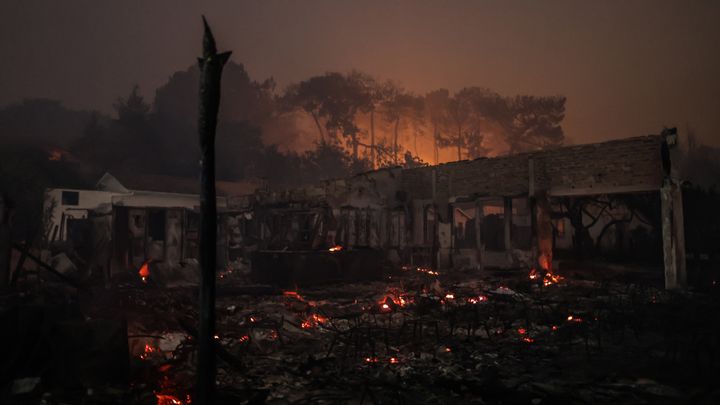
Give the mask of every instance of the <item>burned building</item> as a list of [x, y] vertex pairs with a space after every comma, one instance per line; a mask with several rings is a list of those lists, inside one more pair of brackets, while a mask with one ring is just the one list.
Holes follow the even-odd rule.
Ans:
[[[272, 191], [259, 181], [240, 183], [218, 182], [218, 269], [252, 257], [257, 282], [299, 283], [311, 281], [378, 279], [388, 266], [411, 266], [437, 269], [490, 269], [539, 268], [551, 272], [564, 251], [594, 248], [608, 252], [648, 250], [654, 258], [663, 250], [666, 288], [682, 287], [685, 282], [682, 205], [677, 176], [672, 174], [675, 134], [670, 131], [660, 134], [542, 151], [413, 168], [391, 167], [290, 190]], [[174, 269], [197, 259], [199, 215], [195, 181], [162, 176], [116, 176], [106, 173], [92, 190], [48, 189], [46, 204], [49, 215], [48, 239], [68, 244], [85, 252], [92, 266], [119, 273], [140, 268], [148, 260], [163, 268]]]
[[[327, 181], [320, 185], [281, 192], [261, 193], [253, 196], [252, 219], [243, 222], [243, 236], [270, 256], [281, 250], [310, 251], [327, 250], [337, 246], [347, 249], [380, 249], [392, 263], [437, 268], [514, 268], [539, 266], [547, 271], [552, 268], [554, 250], [569, 249], [572, 240], [580, 245], [590, 231], [577, 226], [578, 218], [562, 205], [572, 201], [583, 226], [583, 216], [587, 214], [600, 230], [591, 230], [597, 240], [611, 233], [616, 244], [628, 246], [631, 242], [622, 240], [620, 228], [655, 227], [657, 244], [661, 244], [664, 254], [665, 284], [668, 289], [684, 285], [682, 201], [677, 177], [673, 175], [672, 164], [676, 134], [667, 129], [663, 134], [616, 140], [601, 143], [564, 147], [551, 150], [406, 169], [388, 168], [360, 174], [350, 178]], [[609, 200], [619, 196], [644, 196], [643, 204], [657, 206], [617, 220], [612, 216], [602, 219], [601, 214], [616, 212], [627, 213], [632, 209], [620, 199], [593, 215], [591, 207], [577, 207], [582, 198]]]
[[[77, 252], [89, 262], [90, 271], [108, 271], [115, 274], [139, 269], [144, 263], [150, 261], [159, 266], [170, 269], [179, 268], [183, 262], [198, 260], [199, 199], [196, 180], [168, 176], [148, 175], [113, 175], [106, 172], [97, 183], [94, 190], [54, 188], [46, 190], [47, 236], [49, 242]], [[221, 218], [220, 224], [222, 237], [218, 239], [219, 266], [227, 266], [234, 258], [232, 250], [237, 243], [233, 240], [235, 217], [242, 214], [229, 209], [228, 201], [232, 196], [250, 193], [263, 186], [262, 181], [232, 182], [217, 181], [218, 211]]]

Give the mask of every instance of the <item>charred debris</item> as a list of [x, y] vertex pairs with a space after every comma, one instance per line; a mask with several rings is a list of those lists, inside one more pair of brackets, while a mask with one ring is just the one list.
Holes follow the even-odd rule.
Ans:
[[[667, 403], [713, 401], [712, 377], [717, 373], [720, 332], [712, 316], [720, 307], [710, 265], [718, 259], [684, 242], [683, 204], [691, 205], [672, 169], [672, 132], [563, 149], [410, 169], [390, 168], [293, 190], [273, 191], [261, 183], [231, 184], [217, 182], [216, 311], [212, 345], [216, 362], [216, 403], [599, 403]], [[7, 280], [13, 286], [2, 295], [3, 399], [6, 403], [115, 403], [186, 404], [196, 400], [200, 270], [200, 196], [184, 192], [180, 178], [154, 182], [105, 174], [94, 190], [49, 189], [44, 243], [13, 244]]]
[[20, 244], [10, 240], [12, 196], [0, 199], [0, 349], [0, 403], [33, 404], [345, 403], [352, 404], [411, 403], [547, 404], [570, 403], [716, 403], [720, 395], [714, 381], [720, 367], [720, 328], [714, 320], [720, 306], [716, 288], [717, 255], [694, 229], [701, 229], [695, 210], [711, 197], [685, 192], [677, 170], [677, 132], [665, 128], [661, 134], [498, 157], [411, 168], [387, 168], [295, 189], [275, 190], [260, 182], [230, 183], [213, 180], [213, 140], [221, 70], [227, 54], [217, 54], [212, 36], [206, 27], [201, 94], [202, 192], [198, 194], [196, 180], [106, 173], [92, 189], [54, 188], [46, 190], [43, 227]]

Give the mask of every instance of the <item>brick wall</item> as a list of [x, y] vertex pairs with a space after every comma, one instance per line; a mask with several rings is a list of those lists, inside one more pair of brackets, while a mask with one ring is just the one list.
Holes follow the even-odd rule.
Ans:
[[652, 187], [660, 187], [662, 181], [661, 136], [645, 136], [584, 145], [570, 146], [547, 151], [450, 163], [437, 166], [402, 170], [400, 189], [405, 191], [414, 199], [428, 199], [432, 197], [432, 170], [436, 171], [436, 191], [439, 198], [446, 196], [513, 196], [527, 193], [529, 189], [530, 158], [532, 162], [536, 190], [597, 190], [602, 193], [612, 189]]

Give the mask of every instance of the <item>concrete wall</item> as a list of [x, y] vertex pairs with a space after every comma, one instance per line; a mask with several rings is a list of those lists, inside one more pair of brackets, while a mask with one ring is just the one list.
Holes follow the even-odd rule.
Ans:
[[[292, 190], [256, 200], [258, 206], [285, 206], [291, 209], [326, 206], [338, 220], [356, 228], [358, 218], [363, 221], [365, 209], [369, 212], [371, 233], [378, 236], [368, 245], [386, 249], [401, 260], [414, 262], [415, 255], [432, 257], [441, 267], [462, 265], [507, 267], [527, 264], [529, 256], [551, 262], [552, 238], [549, 198], [555, 196], [593, 195], [658, 190], [663, 181], [662, 136], [645, 136], [593, 144], [564, 147], [552, 150], [407, 169], [395, 168], [379, 170], [344, 179], [329, 181], [317, 186]], [[485, 219], [481, 216], [463, 224], [465, 239], [461, 244], [456, 241], [460, 227], [453, 218], [458, 204], [481, 204], [490, 198], [503, 202], [502, 226], [505, 240], [488, 250], [480, 232], [484, 220], [491, 221], [498, 218]], [[425, 209], [428, 205], [435, 208], [435, 240], [430, 242], [425, 236]], [[476, 227], [476, 242], [467, 241], [467, 226]], [[342, 237], [342, 244], [364, 246], [368, 243]], [[521, 215], [512, 206], [512, 200], [525, 207]], [[393, 219], [399, 213], [403, 214], [402, 229], [398, 229], [397, 221]], [[570, 227], [566, 226], [566, 234], [561, 243], [571, 240]], [[528, 236], [532, 239], [528, 247]]]
[[[150, 207], [185, 208], [192, 209], [200, 206], [199, 195], [171, 193], [138, 191], [134, 191], [128, 194], [116, 194], [112, 196], [112, 204], [117, 206], [140, 207]], [[225, 208], [227, 205], [225, 197], [217, 197], [217, 204], [218, 208]]]
[[[67, 220], [71, 218], [76, 219], [85, 219], [88, 215], [88, 210], [95, 210], [102, 204], [110, 205], [112, 200], [113, 193], [102, 191], [71, 189], [62, 189], [54, 188], [46, 190], [45, 203], [45, 213], [54, 204], [54, 207], [46, 220], [50, 222], [48, 238], [52, 238], [55, 234], [55, 240], [65, 240], [67, 236]], [[76, 205], [62, 205], [62, 195], [63, 191], [74, 193], [78, 193], [78, 200]]]

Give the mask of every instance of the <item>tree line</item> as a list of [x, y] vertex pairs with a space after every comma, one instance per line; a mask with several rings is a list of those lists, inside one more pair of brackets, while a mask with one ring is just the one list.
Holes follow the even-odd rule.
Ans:
[[[347, 73], [329, 72], [278, 89], [272, 78], [261, 82], [251, 79], [243, 65], [230, 62], [224, 73], [217, 140], [218, 177], [226, 181], [262, 177], [277, 185], [301, 184], [389, 166], [410, 166], [558, 147], [564, 140], [562, 125], [565, 109], [565, 97], [524, 95], [505, 97], [487, 88], [467, 87], [453, 93], [444, 88], [418, 95], [391, 81], [381, 81], [367, 74], [355, 71]], [[43, 147], [58, 146], [65, 152], [59, 158], [79, 162], [96, 171], [130, 171], [181, 176], [195, 176], [197, 168], [197, 98], [198, 68], [193, 67], [175, 73], [157, 90], [151, 102], [144, 98], [137, 87], [115, 102], [113, 116], [95, 112], [75, 112], [65, 109], [68, 126], [62, 123], [62, 108], [56, 101], [25, 102], [0, 110], [0, 126], [5, 140], [37, 142]], [[35, 130], [39, 137], [19, 129], [38, 119], [17, 117], [47, 116], [49, 110], [59, 123]], [[85, 124], [78, 130], [79, 116]]]

